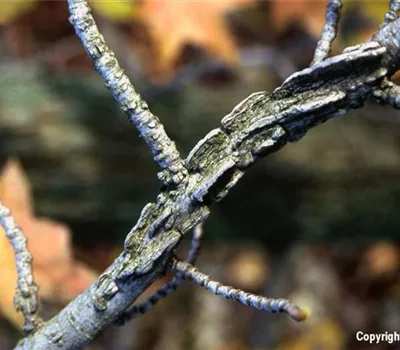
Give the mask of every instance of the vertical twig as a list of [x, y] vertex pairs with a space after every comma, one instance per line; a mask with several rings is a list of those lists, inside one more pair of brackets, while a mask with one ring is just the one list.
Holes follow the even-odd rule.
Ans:
[[400, 11], [400, 0], [390, 0], [389, 9], [385, 16], [383, 25], [387, 24], [394, 21], [399, 18], [397, 12]]
[[32, 267], [32, 256], [29, 251], [27, 245], [27, 239], [13, 217], [10, 210], [0, 202], [0, 223], [4, 230], [6, 236], [10, 242], [14, 251], [18, 278], [16, 293], [14, 299], [15, 309], [22, 312], [24, 319], [23, 331], [28, 334], [39, 328], [43, 323], [43, 321], [39, 315], [39, 307], [38, 288], [34, 281]]
[[188, 254], [186, 261], [187, 262], [193, 265], [196, 261], [201, 248], [201, 241], [204, 233], [203, 224], [204, 223], [199, 223], [201, 224], [196, 225], [193, 230], [193, 236], [191, 242], [191, 247]]
[[329, 0], [326, 10], [326, 18], [324, 27], [319, 40], [314, 54], [314, 58], [310, 66], [312, 66], [326, 59], [331, 51], [331, 46], [337, 34], [339, 20], [340, 18], [340, 11], [342, 7], [342, 0]]
[[105, 81], [106, 86], [120, 105], [122, 111], [126, 113], [139, 131], [141, 136], [148, 145], [156, 161], [164, 171], [158, 174], [160, 179], [165, 185], [177, 186], [180, 184], [186, 183], [188, 175], [187, 170], [173, 141], [169, 138], [160, 121], [149, 109], [146, 103], [135, 90], [129, 79], [120, 66], [113, 52], [108, 46], [100, 33], [92, 15], [91, 10], [86, 0], [68, 0], [70, 15], [69, 19], [93, 63], [95, 68], [101, 75]]

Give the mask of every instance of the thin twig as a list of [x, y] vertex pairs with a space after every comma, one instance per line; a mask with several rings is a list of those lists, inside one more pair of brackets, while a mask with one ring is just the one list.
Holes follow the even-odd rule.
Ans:
[[209, 276], [201, 272], [194, 266], [185, 262], [180, 261], [174, 258], [171, 266], [171, 270], [181, 273], [184, 279], [189, 279], [195, 282], [195, 283], [216, 295], [223, 296], [224, 298], [233, 300], [247, 306], [252, 307], [257, 309], [274, 313], [279, 312], [285, 313], [292, 319], [298, 321], [305, 320], [308, 316], [308, 312], [302, 309], [298, 306], [285, 299], [276, 299], [268, 298], [250, 293], [244, 291], [233, 287], [224, 285], [219, 282], [211, 280]]
[[342, 0], [329, 0], [326, 10], [326, 18], [324, 27], [319, 40], [314, 54], [314, 58], [310, 66], [312, 66], [326, 59], [331, 51], [331, 46], [337, 34], [339, 20], [340, 18], [340, 11], [342, 7]]
[[399, 18], [398, 13], [396, 12], [400, 11], [400, 0], [391, 0], [390, 3], [388, 12], [385, 15], [384, 21], [383, 25], [390, 23], [394, 21]]
[[396, 12], [400, 10], [400, 0], [390, 0], [390, 2], [389, 7], [390, 11]]
[[118, 102], [123, 112], [125, 112], [138, 129], [142, 138], [146, 141], [156, 161], [164, 171], [158, 174], [160, 179], [165, 185], [172, 185], [176, 186], [180, 184], [186, 183], [188, 175], [187, 171], [174, 142], [169, 138], [160, 121], [149, 109], [146, 103], [135, 90], [131, 82], [120, 66], [113, 52], [108, 46], [100, 33], [92, 15], [91, 10], [86, 0], [68, 0], [70, 15], [69, 19], [93, 63], [95, 68], [101, 75], [105, 81], [107, 87]]
[[[161, 287], [151, 296], [144, 302], [140, 304], [134, 306], [127, 311], [122, 314], [118, 319], [116, 323], [118, 326], [123, 325], [127, 322], [135, 318], [136, 318], [152, 309], [157, 303], [169, 295], [176, 290], [176, 288], [180, 285], [184, 278], [183, 274], [179, 273], [168, 282]], [[194, 264], [198, 256], [201, 246], [201, 239], [203, 235], [203, 223], [196, 225], [193, 231], [193, 237], [191, 243], [191, 248], [188, 254], [186, 261], [187, 263]]]
[[23, 313], [24, 321], [23, 330], [27, 335], [38, 329], [43, 323], [43, 321], [39, 315], [39, 307], [38, 288], [34, 281], [32, 267], [32, 256], [27, 247], [27, 240], [23, 232], [19, 227], [11, 213], [11, 211], [0, 202], [0, 224], [3, 228], [6, 236], [9, 240], [14, 251], [18, 278], [16, 293], [14, 299], [15, 308]]
[[186, 261], [187, 262], [193, 265], [196, 261], [201, 248], [201, 242], [204, 233], [203, 224], [204, 223], [199, 223], [201, 224], [196, 225], [193, 230], [193, 236], [191, 242], [191, 247], [188, 254]]

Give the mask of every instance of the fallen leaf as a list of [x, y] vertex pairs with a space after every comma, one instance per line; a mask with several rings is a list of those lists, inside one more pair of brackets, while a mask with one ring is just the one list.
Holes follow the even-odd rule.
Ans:
[[[33, 210], [33, 202], [30, 183], [19, 162], [13, 158], [6, 163], [0, 178], [0, 199], [12, 212], [16, 220], [28, 239], [28, 246], [33, 258], [33, 271], [35, 280], [39, 287], [39, 297], [54, 302], [66, 303], [90, 285], [96, 278], [95, 272], [74, 260], [71, 249], [71, 233], [68, 227], [61, 223], [48, 219], [36, 217]], [[2, 279], [2, 288], [0, 288], [0, 309], [3, 314], [16, 325], [20, 326], [23, 322], [21, 314], [16, 312], [13, 305], [13, 297], [15, 292], [17, 277], [13, 253], [11, 246], [1, 227], [0, 230], [0, 268]]]
[[181, 1], [159, 0], [145, 0], [140, 3], [137, 11], [137, 15], [148, 27], [157, 50], [157, 61], [160, 67], [161, 72], [169, 72], [178, 55], [186, 44], [193, 44], [205, 49], [214, 55], [227, 62], [233, 65], [237, 60], [237, 52], [234, 40], [224, 21], [224, 16], [228, 11], [252, 2], [255, 0], [242, 0], [206, 1]]

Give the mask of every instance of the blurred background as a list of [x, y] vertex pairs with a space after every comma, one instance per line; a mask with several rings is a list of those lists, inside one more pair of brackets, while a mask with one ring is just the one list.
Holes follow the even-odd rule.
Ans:
[[[258, 162], [222, 203], [213, 206], [211, 216], [204, 226], [205, 238], [198, 268], [222, 282], [271, 297], [287, 297], [312, 310], [308, 321], [297, 325], [284, 317], [262, 313], [209, 294], [188, 282], [147, 314], [123, 327], [109, 329], [88, 349], [189, 350], [279, 350], [400, 349], [399, 344], [369, 344], [356, 342], [356, 332], [373, 333], [400, 331], [400, 112], [369, 102], [365, 107], [319, 126], [301, 140]], [[22, 0], [0, 2], [0, 199], [11, 208], [28, 237], [34, 260], [34, 270], [44, 304], [43, 313], [48, 318], [90, 284], [94, 279], [120, 252], [125, 235], [135, 223], [143, 206], [156, 198], [160, 186], [156, 177], [157, 167], [135, 128], [120, 111], [92, 66], [68, 21], [66, 1]], [[101, 31], [139, 92], [164, 123], [169, 134], [184, 155], [239, 102], [254, 91], [271, 91], [293, 72], [307, 67], [324, 23], [326, 1], [308, 0], [277, 1], [236, 0], [202, 1], [134, 0], [130, 1], [90, 1]], [[389, 1], [376, 1], [345, 1], [338, 37], [333, 46], [333, 55], [345, 47], [368, 40], [381, 22]], [[17, 329], [22, 319], [13, 311], [12, 298], [16, 283], [13, 256], [4, 235], [0, 235], [0, 349], [11, 349], [21, 335]], [[182, 257], [189, 247], [189, 238], [180, 246]], [[167, 280], [168, 276], [149, 289], [148, 295]]]

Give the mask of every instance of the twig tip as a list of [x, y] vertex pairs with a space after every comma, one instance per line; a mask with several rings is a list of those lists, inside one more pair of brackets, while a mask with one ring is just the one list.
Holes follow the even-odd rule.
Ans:
[[307, 308], [302, 308], [296, 305], [290, 305], [287, 310], [287, 313], [289, 317], [293, 320], [300, 322], [300, 321], [304, 321], [307, 319], [308, 319], [311, 314], [311, 310]]

